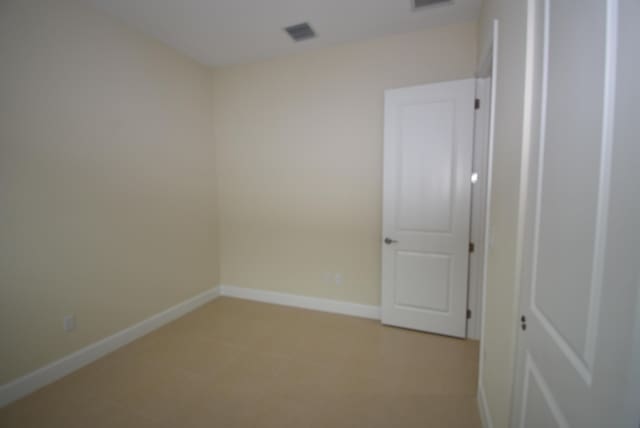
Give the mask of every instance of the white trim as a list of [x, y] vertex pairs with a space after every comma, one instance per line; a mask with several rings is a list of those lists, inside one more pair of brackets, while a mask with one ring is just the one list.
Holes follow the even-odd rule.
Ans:
[[[518, 315], [523, 313], [521, 289], [525, 237], [527, 214], [527, 208], [529, 197], [533, 197], [529, 189], [532, 135], [534, 76], [534, 62], [535, 48], [536, 4], [535, 0], [528, 0], [527, 4], [524, 90], [523, 101], [522, 143], [518, 214], [516, 248], [516, 266], [514, 302], [516, 310], [516, 321]], [[509, 420], [511, 425], [515, 426], [520, 422], [518, 404], [522, 399], [521, 395], [525, 394], [524, 385], [524, 359], [520, 358], [524, 339], [517, 327], [515, 327], [515, 351], [512, 369], [512, 382], [510, 394], [510, 407]]]
[[477, 399], [481, 422], [483, 428], [493, 428], [493, 423], [486, 398], [483, 386], [480, 383], [478, 390], [478, 394]]
[[286, 293], [262, 290], [241, 287], [230, 285], [220, 285], [220, 295], [268, 303], [334, 313], [377, 320], [380, 319], [380, 306], [367, 305], [315, 297], [304, 296]]
[[475, 244], [476, 250], [469, 254], [468, 295], [467, 307], [472, 311], [471, 318], [467, 319], [467, 339], [480, 340], [482, 304], [483, 271], [485, 267], [485, 247], [484, 243], [487, 238], [485, 231], [485, 220], [488, 200], [486, 196], [487, 190], [488, 155], [491, 99], [492, 76], [490, 66], [485, 77], [476, 77], [476, 99], [480, 100], [480, 108], [475, 110], [474, 115], [473, 172], [479, 175], [478, 180], [472, 185], [470, 231], [470, 240]]
[[[482, 402], [481, 411], [485, 412], [484, 420], [486, 420], [485, 428], [491, 428], [493, 425], [483, 386], [483, 374], [485, 347], [485, 336], [486, 308], [488, 257], [492, 239], [491, 226], [491, 206], [493, 179], [493, 167], [494, 145], [495, 123], [496, 99], [498, 76], [499, 23], [497, 19], [493, 20], [492, 38], [489, 43], [490, 48], [487, 55], [491, 54], [491, 97], [488, 150], [487, 159], [487, 182], [486, 186], [485, 231], [483, 264], [482, 293], [482, 306], [480, 332], [480, 338], [478, 388], [478, 399]], [[488, 63], [488, 59], [483, 59], [482, 63]]]
[[214, 287], [208, 290], [152, 316], [136, 324], [98, 341], [62, 358], [10, 382], [0, 386], [0, 408], [46, 385], [55, 381], [121, 347], [186, 314], [216, 298], [220, 295], [220, 287]]

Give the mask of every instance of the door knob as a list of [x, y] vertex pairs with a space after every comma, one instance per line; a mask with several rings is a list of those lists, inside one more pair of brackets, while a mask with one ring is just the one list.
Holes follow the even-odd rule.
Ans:
[[390, 238], [386, 237], [384, 240], [384, 243], [388, 245], [393, 244], [391, 243], [396, 243], [399, 241], [395, 240], [394, 240]]

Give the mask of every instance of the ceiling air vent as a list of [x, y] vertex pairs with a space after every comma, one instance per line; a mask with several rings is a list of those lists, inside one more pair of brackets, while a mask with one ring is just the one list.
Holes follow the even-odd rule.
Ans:
[[452, 0], [412, 0], [413, 4], [413, 9], [420, 9], [425, 7], [432, 6], [440, 4], [444, 4], [451, 3]]
[[295, 42], [313, 38], [317, 35], [307, 22], [299, 24], [290, 26], [284, 29]]

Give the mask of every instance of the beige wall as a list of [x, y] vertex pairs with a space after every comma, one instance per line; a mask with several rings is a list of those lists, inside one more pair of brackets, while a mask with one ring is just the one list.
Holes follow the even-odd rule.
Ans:
[[482, 384], [495, 428], [507, 427], [511, 402], [511, 391], [515, 346], [517, 282], [517, 267], [518, 233], [524, 89], [526, 25], [526, 2], [507, 0], [484, 0], [479, 29], [480, 55], [486, 51], [494, 20], [499, 19], [499, 39], [496, 98], [493, 180], [491, 207], [491, 227], [492, 244], [488, 257], [488, 261], [483, 352], [484, 357], [481, 369]]
[[[475, 68], [476, 24], [468, 23], [325, 49], [271, 61], [216, 70], [213, 75], [214, 128], [219, 176], [221, 283], [378, 305], [380, 292], [381, 186], [383, 107], [383, 91], [389, 88], [473, 77]], [[325, 280], [326, 273], [338, 273], [344, 275], [344, 284], [339, 286]]]
[[[4, 383], [212, 287], [217, 283], [216, 195], [211, 124], [210, 71], [95, 12], [83, 2], [71, 0], [5, 0], [0, 3], [0, 231], [0, 384]], [[67, 335], [62, 328], [63, 315], [76, 313], [77, 331]]]
[[[379, 304], [380, 237], [383, 89], [471, 77], [475, 68], [477, 27], [474, 22], [324, 49], [286, 58], [211, 71], [130, 30], [77, 0], [9, 0], [0, 4], [0, 188], [0, 385], [220, 283], [372, 304]], [[63, 316], [72, 313], [77, 315], [77, 330], [67, 335], [62, 328]], [[326, 280], [328, 274], [340, 272], [345, 280], [340, 287]]]

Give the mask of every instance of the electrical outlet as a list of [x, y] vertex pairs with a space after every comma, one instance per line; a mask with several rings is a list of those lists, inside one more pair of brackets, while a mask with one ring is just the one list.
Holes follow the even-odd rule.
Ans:
[[334, 277], [334, 279], [335, 285], [339, 286], [343, 285], [344, 279], [343, 275], [340, 273], [336, 273]]
[[76, 325], [76, 321], [74, 313], [69, 315], [65, 316], [63, 322], [65, 332], [70, 332], [74, 330], [75, 330]]

